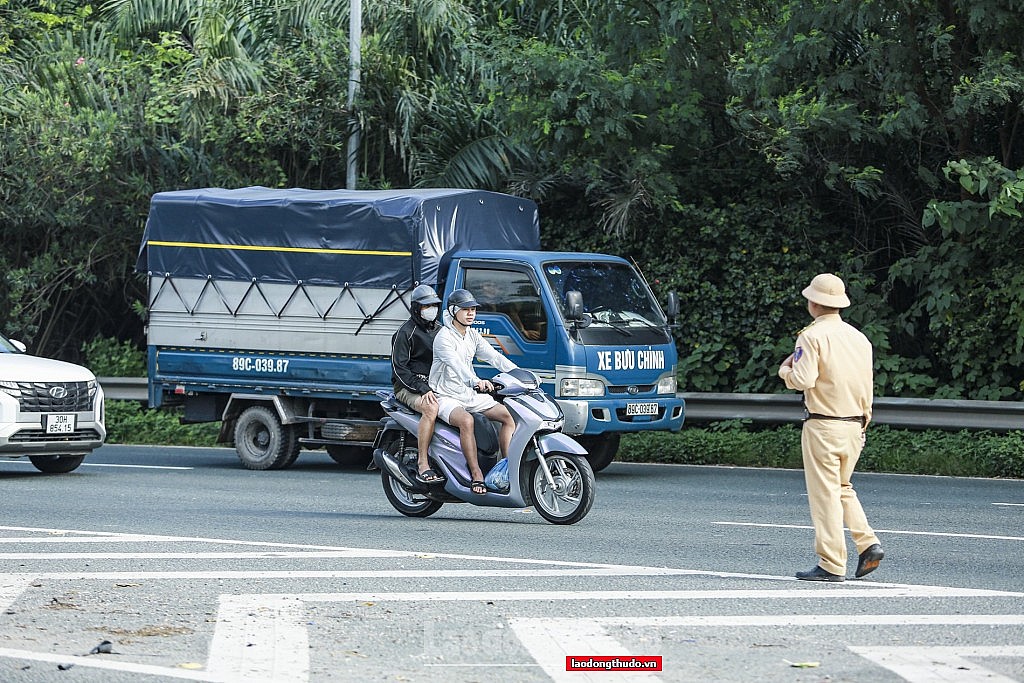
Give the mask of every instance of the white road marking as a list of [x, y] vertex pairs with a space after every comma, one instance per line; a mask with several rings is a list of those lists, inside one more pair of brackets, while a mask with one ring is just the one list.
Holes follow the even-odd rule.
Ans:
[[[667, 617], [632, 618], [622, 617], [590, 618], [511, 618], [508, 623], [519, 640], [555, 683], [658, 681], [653, 674], [638, 672], [600, 672], [594, 673], [565, 671], [566, 657], [572, 655], [643, 656], [650, 653], [632, 653], [606, 631], [606, 626], [749, 627], [775, 626], [882, 625], [959, 625], [972, 624], [1012, 625], [1024, 623], [1024, 615], [823, 615]], [[1024, 657], [1024, 647], [860, 647], [848, 646], [850, 650], [896, 673], [912, 683], [930, 683], [936, 681], [949, 681], [953, 683], [1017, 683], [1012, 679], [1006, 678], [966, 661], [964, 657], [1002, 656], [1007, 657]]]
[[632, 617], [594, 617], [586, 620], [609, 625], [643, 626], [714, 627], [772, 626], [879, 625], [913, 626], [936, 625], [989, 625], [993, 626], [1024, 625], [1024, 614], [811, 614], [792, 614], [788, 615], [757, 615]]
[[880, 647], [847, 646], [851, 651], [895, 673], [910, 683], [933, 683], [937, 681], [948, 681], [952, 683], [1016, 683], [1016, 679], [1012, 679], [985, 668], [970, 660], [975, 658], [996, 657], [1024, 657], [1024, 647], [1014, 646], [938, 646]]
[[631, 653], [594, 620], [580, 619], [536, 619], [514, 618], [509, 620], [509, 625], [521, 643], [554, 683], [651, 683], [661, 680], [652, 673], [603, 671], [596, 672], [566, 671], [566, 658], [573, 655], [582, 656], [592, 655], [630, 657]]
[[213, 683], [236, 683], [239, 679], [235, 676], [212, 675], [207, 672], [180, 668], [164, 667], [127, 662], [106, 660], [98, 657], [86, 657], [36, 652], [32, 651], [6, 648], [0, 648], [0, 657], [57, 664], [72, 665], [78, 667], [100, 669], [122, 672], [126, 672]]
[[12, 603], [18, 599], [21, 594], [30, 583], [31, 579], [23, 575], [0, 574], [0, 612], [8, 610]]
[[[146, 469], [165, 470], [192, 470], [196, 468], [189, 466], [157, 466], [147, 465], [125, 464], [101, 463], [96, 463], [84, 462], [79, 467], [101, 467], [124, 468]], [[31, 462], [19, 460], [9, 460], [8, 462], [12, 464], [18, 464], [31, 465]]]
[[764, 589], [746, 590], [674, 590], [652, 591], [635, 590], [619, 591], [502, 591], [498, 592], [478, 591], [363, 592], [262, 594], [293, 597], [306, 601], [327, 602], [374, 602], [389, 601], [412, 602], [465, 601], [518, 601], [685, 600], [785, 599], [784, 600], [852, 597], [859, 598], [927, 598], [968, 597], [1024, 597], [1023, 593], [958, 588], [904, 586], [896, 588], [862, 589], [864, 590], [825, 587], [819, 588], [768, 590]]
[[994, 502], [993, 505], [998, 506], [1023, 507], [1024, 507], [1024, 503], [1012, 503]]
[[[905, 530], [889, 530], [875, 529], [875, 533], [899, 535], [915, 535], [994, 540], [1024, 541], [1024, 537], [980, 534], [973, 534], [938, 532], [915, 531]], [[813, 530], [813, 526], [761, 523], [757, 523], [722, 521], [712, 523], [718, 525], [797, 529], [806, 529]]]
[[303, 683], [309, 679], [309, 650], [308, 631], [303, 618], [305, 605], [298, 597], [277, 595], [221, 595], [216, 628], [210, 647], [207, 664], [207, 672], [253, 683]]

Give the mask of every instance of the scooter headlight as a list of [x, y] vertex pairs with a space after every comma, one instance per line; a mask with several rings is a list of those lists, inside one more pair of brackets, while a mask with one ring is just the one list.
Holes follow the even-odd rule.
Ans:
[[556, 420], [545, 420], [540, 423], [538, 431], [546, 431], [548, 432], [561, 431], [564, 425], [564, 418], [560, 418]]

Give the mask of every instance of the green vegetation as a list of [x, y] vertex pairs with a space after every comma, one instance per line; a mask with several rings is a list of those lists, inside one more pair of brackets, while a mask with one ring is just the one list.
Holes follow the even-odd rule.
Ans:
[[579, 0], [568, 4], [533, 0], [385, 0], [364, 4], [360, 95], [350, 107], [347, 0], [184, 0], [174, 3], [127, 0], [0, 0], [0, 317], [4, 330], [43, 355], [81, 361], [83, 341], [112, 337], [138, 346], [143, 341], [145, 281], [133, 270], [150, 196], [157, 191], [206, 186], [343, 187], [349, 133], [360, 130], [359, 187], [469, 186], [528, 195], [539, 201], [544, 248], [613, 252], [637, 260], [660, 297], [679, 291], [680, 386], [688, 391], [781, 392], [773, 370], [806, 320], [799, 290], [816, 272], [835, 271], [847, 281], [854, 305], [846, 317], [864, 330], [876, 347], [876, 396], [1024, 400], [1024, 57], [1020, 50], [1024, 15], [1008, 0], [697, 2], [693, 0]]

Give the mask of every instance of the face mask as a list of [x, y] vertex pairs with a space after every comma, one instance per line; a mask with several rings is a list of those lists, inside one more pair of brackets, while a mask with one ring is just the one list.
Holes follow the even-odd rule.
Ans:
[[424, 321], [430, 322], [434, 321], [437, 317], [439, 309], [437, 306], [427, 307], [421, 308], [420, 314]]

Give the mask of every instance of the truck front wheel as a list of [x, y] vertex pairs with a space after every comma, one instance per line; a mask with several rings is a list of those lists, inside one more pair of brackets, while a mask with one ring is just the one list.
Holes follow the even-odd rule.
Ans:
[[289, 466], [297, 457], [300, 446], [294, 429], [289, 425], [283, 425], [275, 412], [265, 406], [250, 406], [243, 411], [236, 421], [234, 436], [236, 451], [243, 465], [250, 470], [278, 469]]
[[618, 451], [620, 443], [620, 433], [606, 433], [598, 435], [581, 435], [573, 437], [589, 452], [586, 458], [590, 464], [593, 471], [597, 472], [606, 468], [614, 459]]

